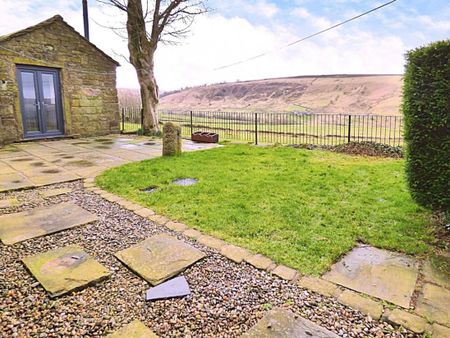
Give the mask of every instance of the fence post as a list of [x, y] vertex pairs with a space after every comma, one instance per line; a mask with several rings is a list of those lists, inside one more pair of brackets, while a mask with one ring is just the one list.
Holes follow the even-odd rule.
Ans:
[[348, 130], [348, 143], [352, 142], [351, 141], [351, 115], [349, 115]]
[[126, 108], [122, 107], [121, 112], [122, 128], [121, 132], [123, 133], [125, 130], [125, 109]]
[[258, 145], [258, 113], [253, 114], [255, 115], [255, 145]]
[[191, 137], [193, 133], [193, 112], [191, 109], [190, 114], [190, 125]]

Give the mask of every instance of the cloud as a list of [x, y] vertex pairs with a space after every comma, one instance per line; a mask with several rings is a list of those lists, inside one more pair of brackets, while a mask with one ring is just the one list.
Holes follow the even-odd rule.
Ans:
[[[177, 46], [159, 46], [156, 57], [156, 74], [161, 90], [170, 90], [182, 87], [216, 82], [300, 75], [348, 73], [403, 73], [405, 51], [420, 42], [433, 40], [430, 31], [422, 32], [421, 27], [431, 27], [440, 34], [449, 27], [449, 21], [444, 18], [436, 19], [424, 14], [411, 27], [411, 19], [418, 15], [397, 16], [404, 24], [402, 30], [390, 28], [385, 21], [376, 20], [369, 25], [365, 25], [365, 21], [353, 23], [288, 48], [283, 48], [286, 44], [331, 25], [336, 22], [314, 13], [323, 13], [306, 5], [316, 3], [309, 1], [299, 1], [287, 8], [267, 0], [231, 0], [218, 2], [217, 10], [197, 19], [188, 37]], [[58, 13], [81, 33], [83, 24], [80, 2], [72, 2], [69, 7], [66, 0], [23, 0], [19, 7], [16, 0], [2, 0], [2, 10], [0, 14], [0, 34], [24, 28]], [[118, 87], [138, 87], [135, 71], [126, 61], [128, 54], [126, 41], [107, 28], [98, 25], [94, 22], [107, 26], [119, 26], [125, 22], [123, 14], [115, 8], [100, 6], [96, 2], [90, 1], [91, 41], [122, 64], [118, 71]], [[213, 69], [268, 51], [268, 56], [218, 71]]]
[[[219, 15], [200, 18], [193, 28], [192, 34], [182, 46], [159, 49], [157, 59], [157, 76], [162, 88], [181, 87], [191, 85], [228, 81], [308, 74], [352, 73], [401, 73], [403, 69], [403, 56], [405, 47], [401, 39], [393, 36], [379, 37], [373, 34], [349, 30], [322, 37], [315, 40], [309, 40], [290, 48], [282, 49], [281, 47], [297, 38], [295, 32], [277, 24], [269, 28], [263, 25], [252, 25], [249, 21], [242, 18], [225, 18]], [[215, 68], [247, 58], [265, 51], [271, 51], [267, 56], [222, 70], [214, 71]]]
[[303, 19], [310, 25], [321, 30], [329, 27], [332, 26], [332, 22], [331, 22], [327, 19], [323, 17], [317, 16], [312, 15], [306, 8], [301, 7], [297, 7], [292, 10], [291, 14], [299, 18]]
[[264, 0], [229, 0], [227, 1], [212, 1], [215, 14], [219, 13], [223, 15], [235, 16], [238, 15], [244, 17], [248, 15], [253, 16], [256, 21], [260, 19], [270, 19], [282, 11], [280, 9], [275, 3]]

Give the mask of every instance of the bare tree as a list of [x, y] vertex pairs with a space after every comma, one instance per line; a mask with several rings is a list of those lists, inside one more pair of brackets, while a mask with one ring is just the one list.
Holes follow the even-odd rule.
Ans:
[[[159, 94], [158, 87], [154, 72], [154, 57], [159, 42], [167, 44], [175, 44], [187, 34], [196, 16], [207, 12], [204, 0], [98, 0], [99, 2], [113, 6], [125, 12], [127, 16], [126, 27], [130, 60], [136, 71], [140, 87], [144, 119], [144, 134], [153, 133], [159, 130], [159, 126], [156, 111], [159, 100]], [[145, 6], [144, 10], [142, 1]]]

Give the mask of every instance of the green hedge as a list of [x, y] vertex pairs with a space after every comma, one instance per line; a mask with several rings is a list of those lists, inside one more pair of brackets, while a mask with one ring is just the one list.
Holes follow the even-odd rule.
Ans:
[[402, 109], [405, 120], [405, 139], [407, 144], [406, 151], [407, 166], [406, 167], [409, 186], [413, 198], [421, 205], [435, 210], [449, 211], [450, 205], [450, 71], [450, 40], [433, 43], [427, 46], [413, 50], [407, 53], [407, 62], [404, 80]]

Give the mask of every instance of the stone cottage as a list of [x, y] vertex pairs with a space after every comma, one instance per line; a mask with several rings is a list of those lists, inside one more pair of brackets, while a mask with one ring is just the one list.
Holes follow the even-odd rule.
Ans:
[[29, 139], [36, 139], [63, 136], [89, 136], [115, 133], [119, 131], [120, 118], [116, 85], [116, 68], [119, 64], [68, 25], [61, 16], [57, 15], [32, 27], [4, 36], [0, 36], [0, 144]]

